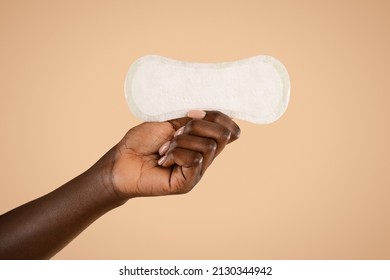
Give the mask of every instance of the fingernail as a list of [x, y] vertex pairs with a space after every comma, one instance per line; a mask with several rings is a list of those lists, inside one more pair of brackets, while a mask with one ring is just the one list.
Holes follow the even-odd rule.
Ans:
[[175, 137], [183, 133], [184, 129], [184, 126], [180, 128], [175, 132], [174, 137]]
[[161, 166], [164, 162], [165, 161], [167, 156], [165, 156], [161, 157], [158, 161], [158, 165], [160, 165]]
[[206, 116], [206, 112], [201, 110], [192, 110], [188, 112], [187, 117], [197, 119], [202, 119]]
[[160, 148], [159, 151], [158, 151], [161, 156], [163, 156], [165, 154], [169, 147], [170, 143], [170, 141], [165, 142]]

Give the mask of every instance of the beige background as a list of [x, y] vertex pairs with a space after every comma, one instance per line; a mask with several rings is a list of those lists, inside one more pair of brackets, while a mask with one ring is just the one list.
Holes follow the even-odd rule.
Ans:
[[348, 259], [390, 259], [390, 147], [390, 53], [390, 10], [387, 1], [305, 1], [8, 1], [0, 0], [0, 86], [1, 168], [0, 213], [47, 193], [85, 170], [121, 138], [129, 128], [139, 123], [128, 110], [123, 93], [123, 80], [129, 65], [138, 57], [147, 54], [158, 54], [181, 60], [205, 62], [231, 61], [259, 54], [267, 54], [279, 58], [289, 70], [292, 85], [290, 105], [285, 115], [273, 125], [260, 126], [238, 121], [242, 129], [242, 138], [227, 148], [192, 193], [182, 196], [136, 199], [102, 217], [55, 257], [59, 259]]

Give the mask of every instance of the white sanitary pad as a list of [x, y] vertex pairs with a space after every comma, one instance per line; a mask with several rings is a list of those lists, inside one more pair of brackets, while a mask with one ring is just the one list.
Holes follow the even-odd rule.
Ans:
[[213, 110], [218, 110], [232, 117], [251, 122], [261, 124], [271, 123], [280, 117], [285, 111], [288, 104], [290, 92], [290, 84], [287, 71], [282, 63], [270, 56], [257, 56], [232, 62], [216, 63], [196, 63], [184, 62], [150, 54], [137, 59], [131, 66], [127, 74], [125, 84], [125, 93], [128, 104], [131, 110], [136, 116], [145, 121], [162, 121], [186, 116], [187, 112], [194, 109]]

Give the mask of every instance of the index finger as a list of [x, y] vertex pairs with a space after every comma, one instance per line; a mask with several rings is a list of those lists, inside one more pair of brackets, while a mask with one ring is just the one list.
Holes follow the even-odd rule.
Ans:
[[[202, 118], [201, 119], [219, 124], [225, 127], [231, 132], [231, 136], [228, 143], [230, 143], [238, 139], [240, 136], [241, 131], [239, 127], [230, 117], [223, 113], [218, 111], [205, 111], [193, 110], [189, 112], [187, 116], [191, 118], [201, 118], [198, 116], [202, 116]], [[206, 114], [205, 115], [200, 113], [204, 112]]]

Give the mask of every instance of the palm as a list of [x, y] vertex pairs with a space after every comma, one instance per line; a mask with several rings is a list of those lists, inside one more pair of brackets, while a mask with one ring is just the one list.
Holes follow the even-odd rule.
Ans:
[[147, 196], [164, 195], [186, 191], [182, 188], [192, 187], [197, 181], [196, 179], [186, 175], [186, 168], [175, 165], [167, 168], [161, 167], [157, 163], [160, 157], [158, 151], [162, 144], [172, 138], [175, 132], [181, 125], [185, 124], [185, 119], [181, 119], [174, 122], [152, 123], [144, 123], [131, 129], [124, 138], [118, 145], [119, 158], [116, 162], [115, 168], [115, 172], [120, 172], [115, 183], [118, 190], [126, 195]]

